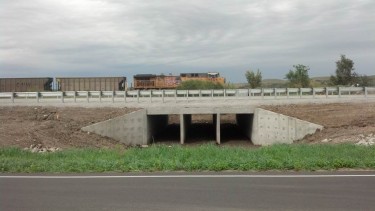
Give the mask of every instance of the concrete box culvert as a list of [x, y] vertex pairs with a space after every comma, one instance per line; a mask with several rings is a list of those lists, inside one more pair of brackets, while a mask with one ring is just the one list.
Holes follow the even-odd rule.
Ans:
[[81, 130], [95, 133], [112, 138], [128, 145], [140, 145], [153, 143], [155, 136], [167, 128], [168, 124], [168, 115], [175, 114], [179, 115], [180, 143], [184, 144], [188, 138], [188, 134], [195, 131], [191, 131], [192, 121], [192, 115], [201, 114], [212, 115], [212, 123], [215, 130], [214, 138], [219, 145], [222, 141], [221, 132], [221, 114], [226, 113], [235, 114], [238, 129], [249, 139], [256, 145], [270, 145], [276, 143], [293, 143], [293, 141], [301, 139], [308, 134], [312, 134], [319, 130], [323, 129], [323, 126], [312, 123], [259, 108], [251, 109], [231, 108], [227, 110], [222, 108], [206, 109], [208, 108], [198, 109], [186, 108], [176, 109], [162, 113], [162, 109], [158, 108], [150, 111], [144, 109], [119, 117], [85, 127]]

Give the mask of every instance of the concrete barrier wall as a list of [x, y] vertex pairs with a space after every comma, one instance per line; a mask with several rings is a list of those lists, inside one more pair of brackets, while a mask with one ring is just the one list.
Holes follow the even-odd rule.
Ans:
[[339, 98], [347, 96], [348, 97], [354, 97], [375, 98], [375, 87], [322, 87], [320, 88], [274, 88], [252, 89], [204, 90], [150, 90], [114, 91], [77, 91], [55, 92], [0, 92], [0, 99], [7, 99], [12, 102], [18, 101], [20, 99], [28, 99], [31, 101], [42, 102], [53, 101], [53, 99], [57, 99], [63, 103], [66, 102], [95, 102], [108, 101], [107, 97], [113, 102], [117, 101], [130, 102], [134, 102], [147, 101], [151, 103], [154, 102], [171, 102], [167, 98], [173, 98], [175, 102], [182, 100], [188, 102], [190, 98], [194, 98], [210, 100], [215, 99], [238, 98], [255, 98], [265, 99], [294, 98], [328, 98], [335, 97]]

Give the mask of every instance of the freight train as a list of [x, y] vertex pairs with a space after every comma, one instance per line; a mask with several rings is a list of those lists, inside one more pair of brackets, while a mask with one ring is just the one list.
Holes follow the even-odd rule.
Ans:
[[81, 77], [77, 78], [69, 77], [70, 78], [64, 77], [66, 78], [56, 78], [57, 86], [57, 90], [62, 91], [122, 91], [126, 90], [127, 87], [126, 82], [126, 77]]
[[49, 77], [47, 78], [0, 78], [0, 92], [29, 92], [52, 91], [122, 91], [127, 89], [126, 77], [68, 77], [61, 77], [53, 78]]
[[[29, 92], [52, 91], [122, 91], [127, 90], [127, 77], [55, 77], [57, 78], [49, 77], [43, 78], [0, 78], [0, 92]], [[178, 76], [168, 75], [140, 74], [134, 75], [133, 80], [133, 89], [175, 89], [180, 84], [185, 81], [190, 80], [212, 81], [212, 82], [224, 84], [225, 83], [225, 79], [215, 72], [211, 72], [207, 73], [183, 73]]]
[[45, 91], [52, 91], [52, 88], [53, 78], [0, 78], [0, 92], [26, 92]]
[[225, 78], [221, 77], [219, 73], [215, 72], [209, 72], [207, 73], [181, 73], [180, 76], [164, 75], [142, 74], [134, 75], [133, 81], [134, 85], [134, 89], [175, 89], [180, 84], [185, 81], [192, 80], [209, 81], [217, 83], [224, 84], [225, 82]]

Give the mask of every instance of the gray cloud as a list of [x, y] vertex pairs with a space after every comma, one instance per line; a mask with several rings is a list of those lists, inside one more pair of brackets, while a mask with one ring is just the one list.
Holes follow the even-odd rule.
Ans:
[[41, 76], [61, 76], [124, 75], [129, 77], [137, 73], [176, 73], [190, 71], [219, 71], [231, 81], [244, 81], [243, 75], [246, 70], [260, 68], [266, 78], [282, 78], [292, 65], [300, 63], [310, 66], [310, 75], [317, 76], [333, 74], [335, 69], [335, 62], [342, 53], [354, 60], [357, 71], [363, 74], [375, 74], [375, 26], [373, 22], [375, 18], [375, 3], [371, 0], [359, 0], [355, 2], [347, 0], [318, 0], [311, 2], [294, 0], [262, 1], [190, 0], [192, 1], [90, 0], [60, 1], [56, 0], [5, 0], [0, 2], [0, 77]]

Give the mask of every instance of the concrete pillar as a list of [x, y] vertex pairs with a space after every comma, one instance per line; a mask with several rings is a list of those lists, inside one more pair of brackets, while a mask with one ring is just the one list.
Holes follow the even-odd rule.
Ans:
[[289, 98], [289, 88], [286, 88], [286, 93], [287, 91], [286, 95], [287, 93], [287, 98]]
[[89, 92], [87, 90], [86, 94], [87, 98], [87, 102], [89, 102]]
[[325, 89], [326, 98], [328, 98], [328, 88], [326, 86]]
[[368, 91], [367, 87], [364, 87], [364, 92], [366, 99], [368, 96]]
[[314, 99], [315, 97], [316, 91], [315, 93], [315, 88], [312, 88], [313, 96]]
[[152, 90], [150, 90], [150, 102], [152, 102]]
[[188, 131], [192, 121], [192, 118], [191, 114], [180, 114], [180, 143], [183, 144], [185, 143]]
[[163, 104], [165, 101], [164, 100], [165, 90], [162, 90], [162, 100]]
[[36, 92], [36, 99], [39, 104], [39, 97], [40, 93], [38, 92]]
[[137, 101], [139, 104], [139, 100], [140, 90], [137, 90]]
[[102, 91], [99, 91], [99, 101], [102, 102]]
[[263, 99], [264, 97], [264, 88], [261, 88], [261, 95]]
[[114, 103], [114, 101], [115, 91], [112, 91], [112, 103]]
[[221, 143], [221, 139], [220, 128], [220, 113], [216, 113], [218, 114], [213, 114], [216, 116], [215, 120], [216, 118], [215, 124], [216, 122], [216, 143], [219, 144]]
[[211, 90], [211, 97], [213, 100], [213, 90]]
[[61, 102], [64, 103], [64, 92], [61, 92]]
[[76, 99], [77, 93], [78, 92], [74, 91], [74, 102], [76, 102]]
[[177, 91], [176, 89], [174, 93], [175, 101], [176, 103], [177, 101]]
[[274, 88], [274, 94], [275, 100], [277, 97], [277, 90], [278, 89]]
[[302, 93], [302, 88], [299, 88], [300, 98], [302, 98], [303, 92]]
[[124, 91], [124, 102], [126, 102], [126, 99], [127, 95], [126, 97], [127, 92], [126, 94], [127, 91]]
[[340, 98], [341, 96], [341, 87], [338, 87], [338, 94]]
[[11, 94], [11, 100], [13, 104], [14, 102], [14, 97], [15, 93], [13, 91]]
[[215, 131], [216, 135], [215, 134], [216, 139], [216, 143], [219, 144], [220, 144], [220, 140], [221, 142], [220, 137], [221, 139], [220, 132], [220, 114], [213, 114], [212, 117], [212, 123], [215, 127]]

